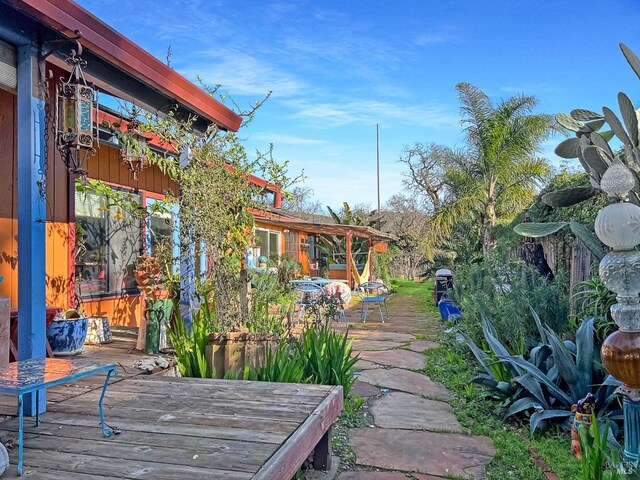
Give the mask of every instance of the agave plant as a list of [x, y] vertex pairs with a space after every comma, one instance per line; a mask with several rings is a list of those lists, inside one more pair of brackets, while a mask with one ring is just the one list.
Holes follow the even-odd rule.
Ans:
[[[601, 193], [600, 184], [602, 176], [613, 162], [618, 160], [625, 164], [636, 176], [636, 186], [630, 194], [629, 200], [640, 206], [640, 147], [639, 112], [625, 93], [621, 92], [617, 95], [621, 119], [608, 107], [603, 107], [602, 114], [585, 109], [574, 109], [569, 114], [561, 113], [556, 116], [557, 123], [566, 129], [575, 133], [575, 137], [565, 139], [556, 147], [555, 152], [558, 156], [568, 159], [578, 159], [590, 178], [591, 186], [574, 187], [548, 193], [541, 198], [548, 205], [554, 207], [564, 207], [574, 205]], [[601, 258], [604, 252], [600, 243], [586, 226], [572, 222], [555, 222], [553, 223], [524, 223], [513, 228], [519, 235], [531, 237], [541, 237], [555, 233], [568, 226], [576, 236], [581, 239], [597, 258]], [[627, 61], [636, 74], [640, 79], [640, 59], [624, 44], [619, 45]], [[608, 142], [615, 136], [622, 144], [622, 148], [614, 152]], [[606, 123], [611, 130], [600, 131]]]
[[[486, 373], [479, 376], [476, 382], [503, 394], [508, 391], [505, 382], [518, 387], [513, 391], [518, 393], [509, 397], [511, 401], [506, 417], [525, 412], [530, 412], [530, 428], [532, 433], [544, 423], [550, 420], [564, 421], [565, 426], [570, 426], [568, 420], [572, 417], [571, 406], [589, 393], [593, 393], [596, 399], [596, 408], [603, 416], [610, 407], [615, 397], [613, 390], [620, 383], [609, 375], [602, 382], [603, 372], [594, 345], [593, 319], [584, 320], [577, 333], [575, 342], [561, 340], [555, 332], [543, 326], [537, 314], [532, 310], [541, 340], [529, 353], [528, 360], [519, 355], [511, 355], [496, 336], [494, 328], [487, 319], [483, 319], [483, 333], [491, 354], [479, 348], [468, 337], [464, 338]], [[496, 374], [495, 361], [496, 357], [504, 366], [510, 377], [501, 379]]]

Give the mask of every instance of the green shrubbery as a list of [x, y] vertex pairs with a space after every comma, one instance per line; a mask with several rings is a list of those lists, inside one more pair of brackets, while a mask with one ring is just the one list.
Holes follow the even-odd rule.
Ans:
[[498, 336], [512, 354], [524, 354], [529, 350], [528, 339], [537, 336], [536, 324], [530, 309], [535, 308], [543, 323], [560, 335], [569, 331], [569, 303], [566, 290], [566, 276], [561, 273], [556, 274], [555, 279], [551, 281], [539, 276], [533, 268], [528, 268], [517, 262], [507, 262], [497, 259], [489, 259], [461, 270], [456, 276], [454, 301], [464, 312], [460, 327], [475, 343], [482, 345], [484, 338], [482, 330], [482, 319], [486, 318], [490, 320]]

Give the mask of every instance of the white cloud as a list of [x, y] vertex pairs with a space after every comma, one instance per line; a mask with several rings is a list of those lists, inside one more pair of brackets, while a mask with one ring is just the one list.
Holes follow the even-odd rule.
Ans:
[[291, 117], [307, 120], [317, 127], [323, 126], [327, 127], [342, 126], [355, 123], [374, 124], [383, 122], [408, 124], [429, 127], [458, 127], [459, 119], [457, 108], [433, 103], [402, 105], [395, 103], [373, 100], [347, 100], [343, 102], [322, 102], [318, 99], [293, 99], [286, 102], [294, 111]]
[[287, 135], [282, 134], [260, 133], [262, 134], [252, 135], [250, 140], [255, 140], [268, 142], [273, 143], [276, 145], [282, 144], [293, 145], [316, 145], [326, 143], [325, 141], [316, 139], [298, 137]]
[[198, 74], [209, 84], [221, 84], [224, 90], [228, 90], [231, 95], [263, 95], [272, 90], [274, 97], [285, 97], [293, 95], [305, 90], [306, 86], [305, 82], [296, 76], [241, 50], [222, 50], [196, 52], [191, 56], [189, 66], [181, 70], [181, 73], [190, 78], [195, 78]]

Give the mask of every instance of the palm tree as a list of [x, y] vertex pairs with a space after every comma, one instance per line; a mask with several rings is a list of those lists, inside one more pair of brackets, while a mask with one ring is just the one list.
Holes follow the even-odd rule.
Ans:
[[501, 101], [494, 106], [488, 96], [478, 88], [468, 83], [460, 83], [455, 86], [461, 103], [462, 124], [466, 137], [466, 147], [461, 150], [448, 149], [446, 175], [448, 187], [448, 198], [434, 214], [432, 226], [434, 235], [449, 235], [458, 220], [472, 216], [482, 225], [482, 246], [485, 254], [496, 246], [495, 230], [500, 221], [510, 220], [534, 199], [536, 186], [551, 172], [546, 160], [535, 156], [541, 145], [551, 134], [553, 121], [550, 115], [531, 113], [537, 104], [535, 97], [519, 95]]

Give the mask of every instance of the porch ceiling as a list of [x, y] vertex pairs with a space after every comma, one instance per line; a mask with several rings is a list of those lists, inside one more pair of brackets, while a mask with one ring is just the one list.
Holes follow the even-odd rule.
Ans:
[[[215, 123], [227, 130], [237, 131], [243, 119], [231, 110], [211, 97], [200, 88], [94, 16], [72, 0], [0, 0], [0, 17], [10, 26], [19, 31], [35, 31], [43, 41], [64, 37], [72, 38], [76, 29], [82, 32], [81, 44], [85, 50], [83, 56], [88, 62], [86, 75], [101, 88], [126, 100], [134, 100], [137, 105], [165, 112], [177, 104], [183, 114], [195, 114], [199, 118], [194, 127], [198, 130], [204, 130], [208, 124]], [[60, 58], [52, 62], [61, 64]]]
[[374, 241], [385, 242], [396, 240], [396, 237], [392, 235], [367, 226], [334, 224], [317, 222], [309, 222], [301, 220], [287, 220], [257, 216], [256, 219], [261, 223], [304, 232], [312, 234], [327, 234], [332, 235], [345, 236], [350, 232], [352, 236], [362, 238], [370, 239]]

